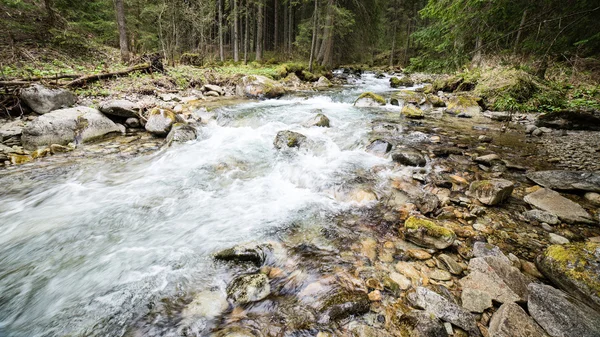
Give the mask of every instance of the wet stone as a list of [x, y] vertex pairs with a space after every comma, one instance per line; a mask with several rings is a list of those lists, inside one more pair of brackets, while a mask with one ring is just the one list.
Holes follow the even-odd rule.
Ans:
[[439, 319], [424, 311], [418, 310], [414, 310], [402, 316], [399, 321], [400, 330], [403, 336], [422, 337], [437, 337], [446, 335], [446, 331], [443, 323]]

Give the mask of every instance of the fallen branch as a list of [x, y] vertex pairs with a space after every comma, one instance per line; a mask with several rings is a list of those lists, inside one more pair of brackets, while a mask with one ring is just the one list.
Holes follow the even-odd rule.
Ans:
[[21, 86], [25, 86], [31, 84], [31, 82], [29, 81], [22, 81], [17, 80], [13, 81], [0, 81], [0, 87], [6, 87]]
[[132, 72], [139, 71], [147, 71], [151, 70], [152, 66], [153, 65], [145, 63], [147, 64], [142, 64], [129, 68], [125, 70], [114, 72], [101, 74], [89, 75], [80, 77], [66, 84], [67, 87], [79, 87], [91, 82], [93, 82], [104, 79], [114, 77], [126, 75]]

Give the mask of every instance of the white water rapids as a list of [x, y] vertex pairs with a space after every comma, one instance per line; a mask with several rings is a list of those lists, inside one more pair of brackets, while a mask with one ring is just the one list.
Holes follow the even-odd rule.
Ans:
[[[351, 104], [364, 91], [389, 92], [388, 78], [378, 79], [368, 73], [358, 85], [330, 91], [288, 96], [280, 99], [246, 103], [218, 109], [218, 118], [202, 128], [198, 140], [152, 154], [126, 160], [76, 164], [64, 170], [27, 180], [14, 179], [10, 175], [1, 179], [0, 204], [0, 337], [84, 335], [116, 336], [124, 334], [129, 324], [142, 313], [151, 300], [196, 288], [213, 286], [224, 287], [222, 272], [212, 261], [211, 253], [246, 241], [275, 239], [278, 231], [291, 223], [326, 217], [332, 213], [359, 205], [334, 199], [331, 190], [375, 166], [390, 163], [391, 159], [374, 156], [365, 151], [372, 120], [377, 117], [377, 109], [358, 109]], [[276, 134], [280, 130], [293, 130], [306, 135], [314, 144], [313, 149], [279, 153], [272, 144]], [[331, 119], [332, 128], [304, 127], [304, 122], [315, 115], [316, 108]], [[399, 111], [398, 107], [387, 106], [378, 110]]]

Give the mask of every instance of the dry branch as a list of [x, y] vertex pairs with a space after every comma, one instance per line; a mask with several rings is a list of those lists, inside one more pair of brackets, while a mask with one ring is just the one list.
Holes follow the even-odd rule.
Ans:
[[88, 83], [108, 78], [126, 75], [132, 72], [139, 71], [150, 71], [152, 67], [152, 64], [145, 63], [129, 68], [125, 70], [114, 72], [101, 74], [89, 75], [80, 77], [66, 84], [67, 87], [77, 87], [82, 86]]

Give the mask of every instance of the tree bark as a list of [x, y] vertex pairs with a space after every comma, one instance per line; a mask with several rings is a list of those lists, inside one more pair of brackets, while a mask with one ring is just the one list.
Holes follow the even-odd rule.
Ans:
[[518, 50], [518, 46], [520, 41], [520, 39], [524, 25], [525, 25], [527, 13], [528, 10], [526, 8], [523, 13], [519, 28], [515, 39], [514, 47], [513, 52], [516, 54]]
[[292, 32], [293, 28], [293, 7], [292, 0], [288, 0], [289, 5], [288, 14], [288, 44], [287, 49], [288, 47], [288, 53], [290, 53], [291, 55], [293, 40], [292, 38], [293, 34]]
[[239, 32], [238, 11], [238, 0], [233, 0], [233, 4], [234, 24], [234, 31], [233, 42], [234, 56], [234, 60], [235, 62], [239, 62]]
[[247, 64], [248, 58], [249, 37], [249, 20], [250, 4], [250, 0], [246, 0], [245, 24], [245, 30], [244, 35], [245, 33], [244, 42], [244, 64]]
[[224, 56], [223, 35], [223, 28], [222, 24], [223, 18], [223, 0], [218, 0], [217, 5], [218, 3], [218, 25], [219, 45], [219, 49], [220, 61], [223, 62], [224, 60]]
[[262, 50], [264, 36], [263, 38], [263, 34], [263, 0], [258, 0], [257, 5], [257, 23], [256, 46], [256, 54], [255, 58], [257, 62], [262, 60], [263, 48]]
[[317, 61], [324, 65], [326, 62], [326, 52], [330, 45], [330, 41], [333, 35], [333, 12], [334, 0], [328, 0], [327, 7], [327, 15], [323, 32], [323, 37], [322, 41], [317, 58]]
[[45, 7], [47, 14], [47, 23], [49, 27], [53, 27], [55, 22], [55, 16], [54, 12], [52, 8], [53, 4], [53, 0], [44, 0]]
[[390, 56], [389, 66], [393, 68], [394, 60], [395, 46], [396, 40], [397, 26], [397, 22], [396, 20], [394, 21], [392, 37], [392, 42]]
[[318, 0], [314, 0], [314, 4], [313, 23], [313, 32], [311, 44], [311, 48], [309, 62], [309, 72], [313, 72], [313, 63], [315, 50], [316, 46], [317, 32]]
[[129, 62], [129, 54], [128, 41], [126, 29], [125, 15], [124, 11], [123, 0], [115, 0], [116, 15], [116, 19], [119, 33], [119, 42], [120, 46], [121, 58], [123, 62]]
[[279, 32], [278, 31], [278, 0], [274, 0], [274, 42], [273, 46], [275, 51], [277, 51], [278, 47]]

